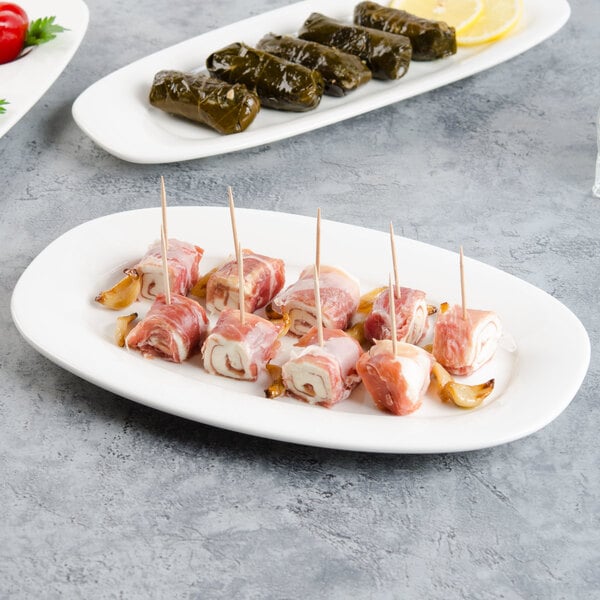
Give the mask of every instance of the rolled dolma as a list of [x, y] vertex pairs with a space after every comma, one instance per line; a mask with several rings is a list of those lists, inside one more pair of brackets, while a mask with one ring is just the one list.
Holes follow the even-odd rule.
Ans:
[[374, 2], [366, 1], [356, 5], [354, 12], [354, 24], [380, 30], [394, 34], [405, 35], [410, 39], [412, 47], [412, 59], [419, 61], [429, 61], [449, 56], [455, 54], [457, 50], [456, 37], [454, 28], [441, 21], [434, 21], [421, 18], [404, 11], [382, 6]]
[[383, 79], [397, 79], [403, 76], [408, 69], [412, 52], [410, 40], [406, 36], [398, 35], [360, 26], [347, 25], [336, 21], [319, 13], [312, 13], [305, 22], [299, 34], [300, 38], [335, 47], [344, 52], [356, 55], [363, 60], [372, 72], [374, 78]]
[[212, 75], [230, 83], [241, 83], [257, 93], [263, 106], [282, 110], [302, 112], [316, 108], [320, 102], [324, 89], [324, 80], [318, 72], [277, 57], [263, 51], [252, 48], [241, 43], [234, 43], [208, 56], [206, 63], [207, 68]]
[[186, 73], [172, 70], [163, 70], [156, 74], [149, 95], [149, 100], [152, 105], [168, 113], [184, 117], [193, 121], [207, 125], [224, 134], [242, 132], [252, 123], [260, 108], [260, 102], [257, 95], [242, 85], [231, 85], [203, 74]]
[[314, 42], [291, 37], [276, 35], [271, 33], [264, 36], [256, 47], [269, 53], [317, 71], [322, 75], [325, 83], [325, 93], [334, 96], [342, 96], [367, 82], [371, 79], [371, 72], [357, 56], [342, 52], [336, 48], [327, 46]]

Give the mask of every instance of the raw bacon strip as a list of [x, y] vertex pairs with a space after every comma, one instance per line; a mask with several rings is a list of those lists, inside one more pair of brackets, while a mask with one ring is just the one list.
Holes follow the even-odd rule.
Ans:
[[451, 373], [457, 375], [469, 375], [491, 359], [495, 354], [502, 330], [500, 321], [497, 315], [491, 311], [468, 309], [466, 320], [462, 316], [462, 307], [455, 305], [439, 316], [434, 327], [433, 354], [436, 360]]
[[[243, 252], [245, 312], [253, 312], [269, 303], [272, 299], [283, 287], [285, 280], [285, 266], [283, 260], [257, 254], [245, 248]], [[207, 303], [207, 308], [210, 312], [239, 307], [239, 290], [237, 261], [233, 260], [220, 267], [208, 280], [206, 293]]]
[[215, 326], [202, 346], [204, 368], [210, 373], [238, 379], [255, 381], [267, 362], [273, 357], [279, 346], [278, 338], [280, 327], [272, 322], [251, 313], [245, 314], [245, 324], [240, 323], [240, 310], [225, 309], [221, 313]]
[[[412, 344], [416, 344], [423, 338], [427, 331], [428, 325], [428, 311], [425, 292], [401, 286], [400, 291], [400, 297], [395, 296], [396, 328], [396, 340]], [[386, 339], [391, 339], [391, 324], [389, 302], [389, 290], [387, 289], [380, 293], [374, 301], [372, 311], [367, 317], [364, 324], [365, 337], [371, 341]]]
[[373, 347], [359, 359], [356, 368], [366, 388], [379, 409], [390, 412], [396, 415], [406, 415], [418, 409], [421, 405], [423, 396], [429, 386], [431, 369], [434, 363], [432, 356], [424, 350], [416, 346], [401, 342], [397, 343], [397, 354], [393, 353], [391, 340], [376, 341]]
[[193, 300], [178, 294], [171, 294], [171, 304], [167, 304], [163, 295], [158, 296], [152, 305], [146, 317], [136, 325], [126, 338], [127, 348], [140, 350], [146, 358], [157, 357], [177, 363], [183, 362], [198, 349], [203, 335], [207, 332], [208, 320], [203, 307]]
[[313, 328], [295, 344], [302, 350], [292, 352], [292, 358], [284, 364], [282, 370], [283, 382], [289, 394], [310, 403], [329, 407], [347, 398], [360, 380], [356, 370], [356, 363], [363, 352], [358, 342], [339, 329], [323, 329], [324, 345], [319, 347], [316, 327]]
[[[358, 305], [360, 297], [360, 291], [358, 282], [342, 270], [331, 266], [321, 265], [319, 272], [320, 295], [322, 304], [323, 326], [330, 329], [345, 329]], [[273, 307], [281, 313], [287, 313], [291, 320], [290, 332], [299, 336], [306, 334], [316, 323], [316, 311], [313, 274], [313, 266], [308, 266], [302, 272], [298, 280], [273, 300]]]
[[[199, 264], [205, 250], [192, 244], [174, 239], [168, 239], [168, 246], [167, 259], [171, 292], [185, 296], [195, 284], [199, 277]], [[164, 294], [161, 247], [160, 242], [156, 242], [149, 248], [147, 252], [139, 262], [131, 271], [137, 272], [142, 278], [140, 297], [152, 300], [160, 294]]]

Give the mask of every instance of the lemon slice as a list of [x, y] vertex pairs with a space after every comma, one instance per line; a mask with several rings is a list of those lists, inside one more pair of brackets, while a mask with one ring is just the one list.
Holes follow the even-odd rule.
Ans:
[[465, 28], [476, 22], [484, 9], [484, 0], [391, 0], [390, 7], [403, 10], [419, 17], [438, 21], [442, 21], [455, 28], [457, 34]]
[[522, 4], [521, 0], [486, 0], [485, 7], [483, 13], [473, 24], [457, 33], [457, 44], [466, 46], [485, 43], [493, 41], [504, 35], [516, 25], [520, 18], [522, 10]]

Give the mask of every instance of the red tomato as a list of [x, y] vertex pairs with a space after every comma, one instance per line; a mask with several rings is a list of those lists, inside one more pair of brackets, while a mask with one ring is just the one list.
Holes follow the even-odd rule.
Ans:
[[28, 17], [24, 10], [16, 4], [8, 3], [0, 3], [0, 65], [15, 60], [23, 48], [28, 27]]

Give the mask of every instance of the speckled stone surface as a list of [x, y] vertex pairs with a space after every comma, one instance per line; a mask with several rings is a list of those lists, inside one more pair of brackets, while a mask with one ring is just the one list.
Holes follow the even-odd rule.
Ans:
[[[573, 0], [571, 21], [552, 38], [511, 61], [458, 83], [313, 133], [239, 153], [160, 167], [126, 164], [100, 149], [77, 128], [70, 115], [72, 101], [92, 82], [131, 61], [202, 32], [286, 4], [283, 0], [196, 2], [125, 2], [90, 0], [91, 24], [77, 55], [51, 89], [0, 142], [1, 195], [0, 370], [0, 598], [402, 598], [600, 599], [600, 524], [599, 363], [600, 201], [591, 195], [596, 153], [594, 121], [600, 104], [600, 5], [597, 0]], [[35, 255], [60, 234], [91, 218], [155, 203], [157, 174], [168, 177], [172, 205], [221, 203], [225, 183], [235, 186], [241, 205], [312, 215], [320, 205], [328, 218], [384, 230], [392, 217], [400, 234], [454, 250], [462, 242], [471, 256], [519, 276], [552, 294], [580, 317], [592, 340], [592, 362], [580, 391], [564, 413], [536, 435], [497, 448], [453, 455], [413, 456], [371, 455], [290, 445], [224, 431], [163, 414], [111, 394], [65, 371], [41, 356], [21, 338], [10, 319], [10, 292]]]

